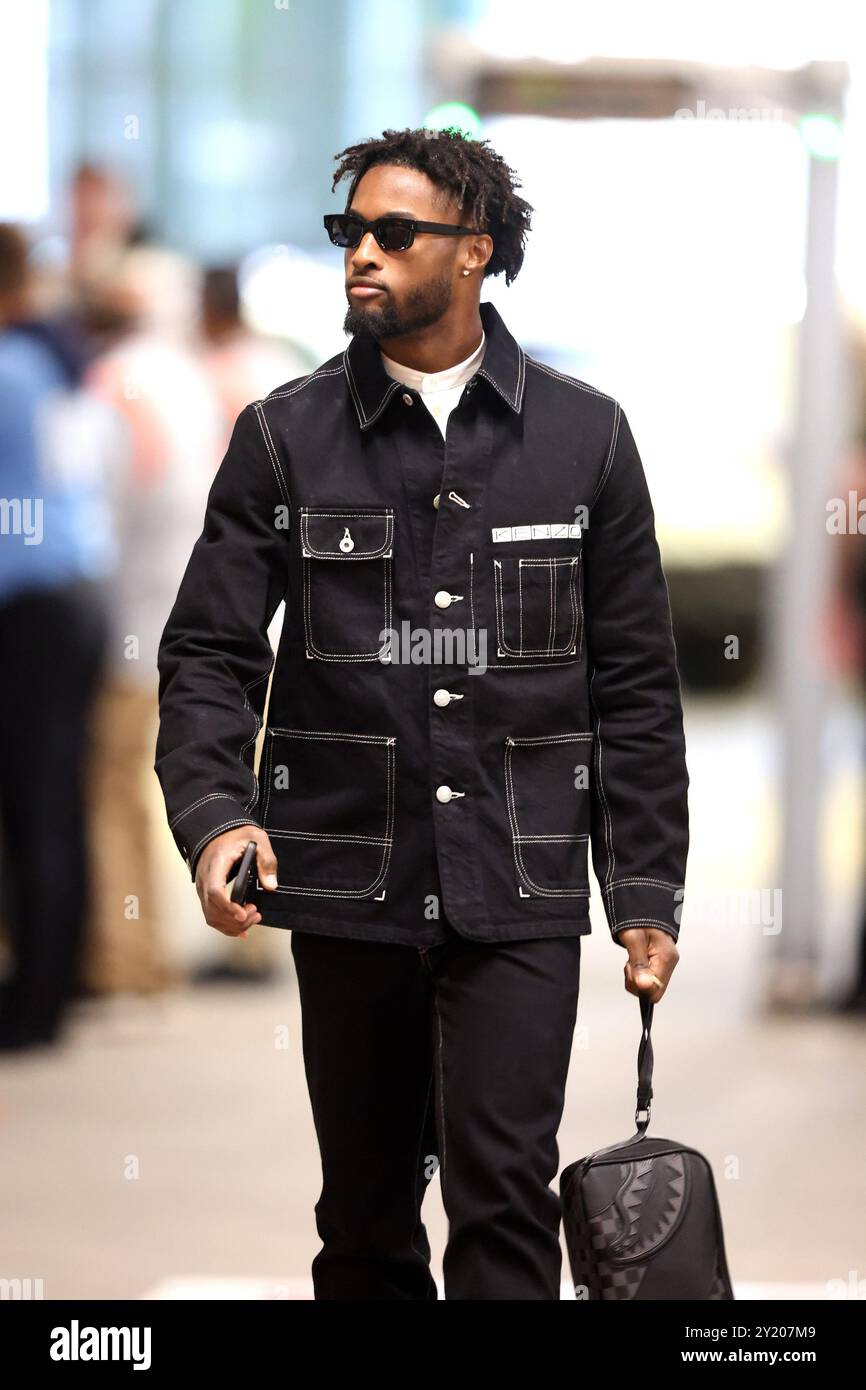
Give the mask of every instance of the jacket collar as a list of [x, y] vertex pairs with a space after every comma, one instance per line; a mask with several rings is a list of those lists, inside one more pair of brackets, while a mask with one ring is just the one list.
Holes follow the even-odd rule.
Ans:
[[[366, 429], [379, 419], [393, 394], [407, 389], [401, 382], [391, 377], [384, 368], [378, 343], [365, 335], [354, 335], [342, 356], [345, 373], [362, 429]], [[482, 364], [475, 376], [485, 378], [515, 413], [520, 413], [523, 403], [525, 379], [525, 354], [490, 301], [480, 302], [479, 310], [486, 339], [486, 346]]]

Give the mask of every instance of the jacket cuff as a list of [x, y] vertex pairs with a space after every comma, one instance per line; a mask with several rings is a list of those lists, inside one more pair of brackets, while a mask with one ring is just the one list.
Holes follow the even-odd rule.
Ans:
[[177, 846], [189, 869], [191, 878], [194, 883], [198, 858], [208, 842], [223, 832], [235, 827], [245, 825], [259, 825], [258, 820], [229, 794], [212, 793], [199, 799], [177, 815], [172, 821], [170, 827]]
[[679, 934], [683, 900], [684, 885], [667, 882], [656, 878], [635, 875], [613, 881], [602, 888], [603, 901], [611, 934], [615, 940], [618, 932], [631, 927], [651, 927], [664, 930], [676, 940]]

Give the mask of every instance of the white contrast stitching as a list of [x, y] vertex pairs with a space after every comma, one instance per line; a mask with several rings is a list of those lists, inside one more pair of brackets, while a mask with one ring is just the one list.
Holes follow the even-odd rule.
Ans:
[[[550, 620], [546, 655], [554, 655], [553, 647], [556, 625], [556, 587], [554, 583], [554, 567], [552, 563], [548, 563], [548, 591], [550, 611]], [[522, 564], [519, 569], [522, 575]]]
[[507, 737], [505, 741], [504, 764], [507, 806], [512, 835], [513, 852], [518, 873], [525, 885], [542, 896], [569, 897], [590, 897], [590, 888], [546, 888], [534, 882], [527, 872], [520, 845], [529, 841], [588, 841], [588, 835], [574, 836], [521, 836], [518, 827], [511, 763], [511, 750], [513, 746], [570, 742], [593, 740], [593, 732], [580, 733], [529, 737]]
[[384, 837], [359, 835], [339, 832], [284, 831], [268, 828], [269, 835], [290, 839], [303, 839], [326, 842], [345, 843], [359, 843], [379, 845], [387, 845], [392, 842]]
[[527, 360], [531, 365], [553, 377], [577, 389], [597, 396], [603, 399], [613, 401], [613, 397], [581, 380], [564, 374], [527, 354]]
[[[312, 557], [338, 560], [342, 562], [385, 557], [392, 547], [394, 523], [393, 509], [387, 508], [381, 511], [365, 512], [349, 511], [325, 511], [317, 508], [301, 507], [301, 537], [302, 547], [309, 552]], [[309, 538], [309, 517], [317, 518], [386, 520], [385, 540], [376, 548], [364, 550], [356, 550], [348, 554], [341, 551], [336, 547], [332, 550], [322, 550], [314, 546]]]
[[236, 800], [230, 793], [212, 792], [199, 798], [183, 810], [176, 814], [169, 822], [169, 829], [173, 830], [176, 825], [188, 814], [203, 804], [214, 799], [228, 799], [234, 801]]
[[[253, 791], [243, 806], [244, 811], [249, 812], [258, 799], [258, 779], [254, 767], [248, 767], [243, 758], [244, 752], [256, 739], [261, 726], [261, 720], [257, 712], [252, 706], [248, 698], [249, 691], [259, 682], [269, 677], [275, 661], [275, 655], [272, 651], [268, 668], [264, 673], [252, 679], [243, 689], [244, 709], [253, 714], [255, 725], [253, 733], [241, 746], [237, 758], [247, 772], [253, 776]], [[210, 800], [223, 798], [236, 802], [238, 797], [231, 793], [213, 792], [199, 798], [177, 814], [169, 824], [170, 830], [190, 812]], [[277, 607], [283, 599], [279, 599], [266, 625], [269, 626]]]
[[634, 919], [628, 919], [617, 926], [613, 931], [619, 931], [629, 926], [654, 925], [667, 929], [672, 935], [676, 934], [674, 929], [671, 924], [660, 919], [644, 918], [638, 918]]
[[566, 742], [593, 737], [593, 731], [580, 731], [582, 732], [556, 735], [524, 736], [509, 736], [509, 741], [514, 745], [537, 744], [546, 744], [560, 742]]
[[320, 368], [311, 373], [295, 386], [285, 390], [276, 389], [267, 395], [263, 400], [286, 398], [298, 392], [314, 381], [318, 379], [342, 374], [343, 368], [339, 366], [331, 369]]
[[474, 552], [470, 552], [469, 561], [470, 559], [470, 608], [471, 620], [473, 635], [476, 631], [475, 611], [474, 602]]
[[615, 402], [612, 432], [605, 463], [602, 469], [598, 482], [590, 500], [590, 508], [596, 503], [612, 470], [612, 463], [615, 453], [622, 411], [619, 403]]
[[611, 881], [605, 891], [609, 891], [614, 887], [625, 884], [636, 883], [642, 883], [678, 889], [685, 887], [682, 883], [676, 883], [660, 880], [656, 878], [632, 876]]
[[268, 732], [292, 737], [331, 741], [354, 741], [375, 744], [395, 744], [395, 736], [379, 735], [369, 735], [338, 731], [315, 731], [277, 727], [269, 724]]
[[[337, 558], [341, 561], [356, 559], [384, 559], [384, 619], [380, 629], [389, 630], [391, 626], [392, 588], [393, 508], [370, 512], [347, 511], [325, 511], [313, 508], [301, 508], [301, 533], [302, 549], [310, 551], [312, 557], [330, 560]], [[346, 555], [342, 553], [337, 557], [327, 552], [317, 551], [309, 542], [308, 519], [310, 515], [337, 518], [361, 519], [368, 517], [386, 520], [385, 540], [377, 551]], [[327, 652], [317, 646], [313, 636], [312, 619], [312, 581], [311, 558], [304, 554], [302, 561], [303, 567], [303, 609], [306, 643], [308, 655], [324, 661], [343, 662], [380, 660], [385, 645], [371, 652], [349, 653]]]
[[511, 672], [533, 669], [547, 669], [581, 663], [582, 657], [577, 657], [572, 660], [561, 661], [527, 662], [515, 660], [515, 664], [511, 665], [506, 663], [492, 664], [486, 667], [486, 672], [491, 674], [498, 671]]
[[[592, 686], [596, 673], [596, 668], [593, 662], [588, 688], [589, 701], [595, 713], [595, 743], [596, 783], [599, 790], [604, 818], [608, 857], [608, 872], [604, 883], [600, 885], [603, 893], [609, 888], [615, 869], [615, 858], [612, 841], [612, 819], [604, 788], [602, 774], [602, 752], [601, 721], [597, 706], [592, 696]], [[615, 902], [612, 894], [610, 900], [610, 908], [614, 924], [616, 924]]]
[[483, 366], [478, 369], [477, 375], [482, 376], [490, 382], [494, 387], [515, 410], [519, 411], [521, 407], [525, 377], [525, 363], [526, 355], [518, 343], [518, 378], [514, 398], [510, 397], [504, 389], [500, 386]]
[[515, 837], [518, 841], [530, 843], [578, 842], [587, 841], [590, 837], [585, 833], [578, 835], [557, 834], [555, 835], [519, 835]]
[[[278, 884], [277, 892], [332, 898], [357, 898], [370, 896], [383, 881], [387, 874], [392, 849], [396, 794], [395, 761], [396, 736], [378, 735], [365, 735], [330, 731], [291, 730], [269, 726], [266, 735], [268, 745], [267, 756], [267, 791], [262, 816], [263, 826], [269, 835], [290, 839], [309, 839], [339, 843], [355, 841], [383, 846], [382, 858], [376, 878], [366, 888], [341, 890]], [[335, 742], [351, 741], [385, 747], [387, 756], [386, 779], [385, 835], [380, 837], [343, 834], [276, 830], [267, 826], [273, 778], [273, 752], [276, 736]]]
[[366, 427], [373, 423], [379, 416], [396, 390], [400, 389], [401, 384], [396, 378], [392, 381], [375, 413], [369, 419], [365, 414], [360, 395], [356, 387], [349, 357], [349, 348], [347, 347], [343, 354], [344, 367], [350, 390], [354, 400], [358, 414], [363, 426]]
[[283, 499], [290, 508], [291, 499], [279, 457], [270, 432], [270, 428], [265, 417], [262, 402], [258, 401], [253, 403], [271, 465], [274, 470]]
[[237, 818], [229, 821], [207, 832], [199, 841], [190, 853], [189, 857], [190, 867], [195, 860], [198, 850], [204, 845], [219, 834], [224, 831], [234, 827], [256, 823], [246, 819]]
[[[507, 564], [517, 559], [519, 615], [519, 650], [510, 647], [505, 637], [505, 602], [502, 584], [502, 559], [494, 559], [494, 588], [497, 628], [497, 643], [499, 653], [516, 657], [545, 654], [560, 655], [576, 650], [574, 644], [577, 640], [580, 623], [581, 608], [577, 596], [576, 582], [579, 571], [581, 555], [570, 557], [532, 557], [522, 558], [508, 556]], [[524, 647], [523, 634], [522, 569], [524, 565], [537, 567], [549, 566], [552, 581], [554, 567], [569, 566], [568, 588], [572, 609], [572, 628], [565, 643], [559, 647]]]
[[[615, 896], [609, 892], [614, 875], [616, 862], [612, 836], [612, 818], [604, 786], [602, 769], [603, 747], [600, 712], [593, 696], [592, 688], [597, 672], [595, 662], [590, 658], [591, 671], [588, 687], [589, 700], [594, 713], [596, 737], [595, 749], [596, 779], [603, 811], [608, 860], [608, 867], [604, 882], [599, 884], [615, 930], [617, 922]], [[611, 470], [618, 434], [621, 412], [619, 401], [614, 401], [612, 433], [606, 460], [598, 483], [591, 500], [591, 506], [595, 503]]]

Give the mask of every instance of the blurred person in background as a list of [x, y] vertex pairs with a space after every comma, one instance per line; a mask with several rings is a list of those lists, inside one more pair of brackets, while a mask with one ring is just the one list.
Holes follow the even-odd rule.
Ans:
[[109, 287], [128, 248], [151, 239], [148, 226], [138, 213], [133, 190], [119, 173], [90, 161], [81, 161], [74, 170], [65, 193], [65, 228], [38, 241], [31, 256], [34, 300], [38, 303], [43, 319], [50, 321], [52, 336], [61, 342], [82, 368], [103, 352], [126, 326]]
[[203, 360], [222, 406], [224, 424], [223, 453], [228, 444], [234, 422], [241, 411], [251, 400], [261, 399], [283, 382], [299, 375], [309, 369], [310, 364], [302, 353], [285, 342], [257, 332], [247, 325], [242, 314], [237, 268], [233, 266], [214, 266], [205, 271], [202, 281], [201, 314], [201, 331], [203, 342]]
[[46, 324], [41, 326], [34, 312], [27, 240], [17, 226], [0, 225], [0, 620], [4, 675], [0, 688], [0, 820], [2, 824], [3, 904], [10, 968], [3, 983], [0, 1010], [0, 1047], [7, 1049], [52, 1043], [59, 1037], [66, 1010], [77, 989], [88, 881], [88, 859], [84, 820], [84, 790], [88, 717], [104, 654], [106, 626], [99, 585], [111, 562], [111, 541], [101, 497], [100, 463], [112, 445], [111, 421], [77, 386], [78, 371]]
[[85, 385], [115, 412], [124, 425], [126, 448], [118, 453], [106, 485], [117, 544], [117, 565], [105, 584], [110, 626], [106, 670], [95, 709], [90, 794], [94, 880], [82, 979], [89, 993], [151, 993], [176, 981], [160, 934], [151, 807], [152, 749], [157, 711], [157, 647], [191, 548], [200, 531], [207, 492], [222, 453], [223, 412], [196, 343], [200, 271], [184, 257], [153, 244], [127, 248], [102, 286], [101, 318], [123, 327], [110, 348], [99, 356], [86, 373]]
[[124, 310], [111, 291], [128, 249], [148, 239], [148, 229], [138, 214], [134, 192], [120, 173], [85, 159], [74, 170], [68, 190], [68, 256], [60, 289], [64, 323], [77, 328], [83, 336], [88, 362], [108, 347], [124, 326]]
[[125, 250], [137, 239], [141, 226], [134, 193], [124, 178], [117, 173], [87, 159], [77, 165], [72, 175], [69, 186], [70, 247], [69, 272], [70, 280], [84, 294], [91, 292], [94, 298], [101, 301], [103, 288], [111, 279]]
[[[858, 417], [855, 437], [851, 443], [839, 481], [839, 496], [844, 500], [846, 515], [851, 516], [850, 500], [853, 493], [858, 526], [832, 535], [832, 576], [826, 620], [822, 625], [825, 653], [831, 670], [838, 677], [849, 682], [862, 696], [866, 689], [866, 330], [854, 331], [851, 352], [858, 405]], [[847, 987], [835, 1006], [843, 1013], [866, 1013], [866, 886], [862, 887], [853, 971]]]

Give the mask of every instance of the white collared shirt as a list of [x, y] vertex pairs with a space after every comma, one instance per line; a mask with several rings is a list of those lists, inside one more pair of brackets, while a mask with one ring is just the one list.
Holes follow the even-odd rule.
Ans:
[[390, 376], [419, 391], [424, 398], [424, 402], [445, 437], [448, 417], [459, 401], [466, 383], [478, 370], [484, 355], [486, 344], [486, 336], [482, 329], [482, 339], [477, 349], [460, 363], [434, 373], [423, 373], [394, 361], [381, 352], [383, 365]]

